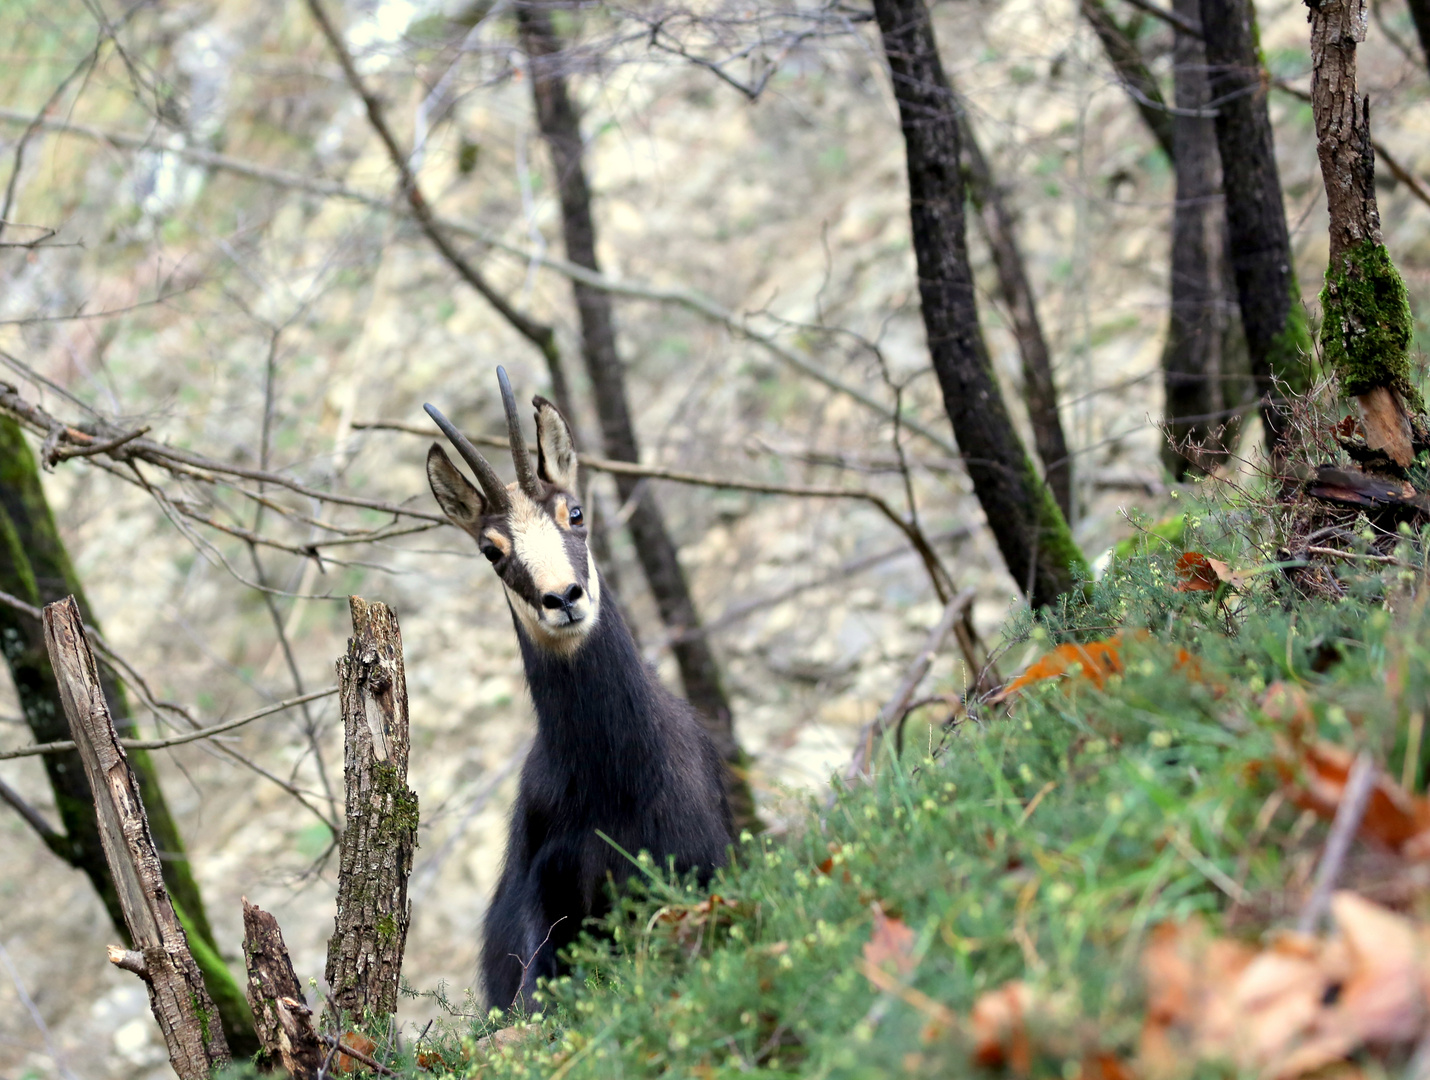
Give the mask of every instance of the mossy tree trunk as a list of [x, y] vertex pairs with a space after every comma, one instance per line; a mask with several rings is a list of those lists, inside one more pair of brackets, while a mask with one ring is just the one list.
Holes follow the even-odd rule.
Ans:
[[[677, 633], [672, 647], [687, 698], [700, 715], [727, 765], [727, 790], [737, 828], [758, 824], [746, 773], [747, 759], [735, 737], [731, 708], [708, 637], [699, 633], [700, 621], [676, 548], [654, 496], [639, 477], [616, 475], [616, 485], [622, 501], [635, 502], [628, 522], [636, 552], [664, 624]], [[531, 84], [539, 127], [550, 151], [560, 196], [564, 242], [568, 260], [599, 272], [591, 195], [584, 168], [584, 149], [578, 113], [562, 69], [562, 44], [551, 21], [549, 6], [539, 2], [518, 2], [516, 10], [521, 41], [531, 66]], [[581, 328], [583, 361], [592, 386], [606, 455], [618, 461], [639, 462], [639, 452], [625, 387], [624, 369], [617, 347], [614, 314], [609, 292], [572, 281]]]
[[[1166, 463], [1179, 481], [1195, 466], [1209, 472], [1224, 456], [1222, 430], [1228, 422], [1223, 416], [1222, 352], [1226, 304], [1222, 294], [1223, 272], [1224, 204], [1220, 198], [1221, 177], [1214, 122], [1208, 110], [1209, 94], [1204, 46], [1198, 36], [1177, 30], [1173, 54], [1173, 78], [1177, 112], [1173, 117], [1175, 188], [1170, 267], [1170, 317], [1162, 358], [1166, 422], [1171, 442], [1165, 452]], [[1173, 0], [1172, 11], [1194, 24], [1200, 17], [1199, 0]]]
[[965, 201], [958, 108], [941, 64], [929, 11], [923, 0], [875, 0], [874, 9], [891, 75], [905, 140], [912, 229], [923, 317], [932, 360], [957, 441], [975, 490], [1011, 574], [1034, 606], [1047, 605], [1076, 588], [1087, 565], [1049, 488], [1038, 475], [1011, 422], [981, 332], [966, 242]]
[[1286, 438], [1281, 387], [1300, 393], [1309, 386], [1311, 343], [1294, 268], [1258, 50], [1254, 10], [1250, 0], [1200, 0], [1211, 104], [1216, 110], [1215, 130], [1220, 153], [1228, 230], [1228, 248], [1236, 282], [1238, 303], [1267, 444], [1275, 459], [1281, 456]]
[[417, 795], [407, 786], [409, 747], [408, 701], [400, 626], [387, 605], [349, 596], [353, 635], [337, 667], [345, 740], [345, 828], [340, 841], [339, 876], [335, 929], [328, 944], [326, 975], [334, 1003], [356, 1023], [383, 1025], [397, 1011], [401, 966], [410, 919], [407, 886], [417, 842], [419, 807]]
[[[86, 624], [96, 625], [41, 486], [36, 460], [17, 422], [0, 415], [0, 589], [37, 608], [74, 594]], [[229, 1045], [239, 1054], [252, 1053], [258, 1046], [242, 989], [223, 963], [180, 835], [165, 800], [150, 755], [141, 749], [127, 755], [143, 798], [170, 897], [189, 934], [192, 950], [220, 1012]], [[77, 752], [42, 756], [62, 828], [39, 833], [50, 849], [89, 878], [117, 931], [128, 945], [129, 935], [100, 842], [92, 793]], [[6, 605], [0, 605], [0, 643], [27, 723], [36, 742], [62, 741], [71, 738], [39, 621]], [[125, 694], [111, 669], [101, 663], [100, 683], [121, 738], [135, 735]]]
[[968, 122], [968, 113], [960, 101], [959, 111], [970, 198], [977, 210], [993, 258], [1001, 293], [1020, 352], [1024, 382], [1024, 396], [1037, 452], [1042, 461], [1045, 479], [1067, 521], [1073, 519], [1073, 467], [1060, 417], [1050, 352], [1039, 318], [1036, 302], [1017, 237], [1015, 219]]
[[1318, 155], [1327, 196], [1330, 233], [1329, 263], [1321, 296], [1323, 316], [1321, 339], [1324, 358], [1338, 373], [1343, 391], [1357, 399], [1368, 447], [1382, 451], [1400, 468], [1414, 460], [1410, 412], [1424, 409], [1410, 376], [1409, 349], [1413, 335], [1407, 291], [1383, 243], [1374, 185], [1374, 156], [1370, 141], [1369, 101], [1357, 92], [1356, 51], [1366, 32], [1367, 14], [1365, 0], [1307, 0], [1311, 12], [1312, 100], [1318, 139]]

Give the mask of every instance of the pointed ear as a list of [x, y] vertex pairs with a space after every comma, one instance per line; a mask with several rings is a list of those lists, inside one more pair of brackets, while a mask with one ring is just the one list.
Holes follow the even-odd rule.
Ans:
[[433, 443], [427, 456], [426, 469], [430, 487], [441, 509], [451, 522], [475, 537], [478, 533], [480, 523], [486, 512], [486, 501], [480, 492], [453, 464], [439, 445]]
[[578, 463], [574, 440], [568, 423], [553, 403], [541, 396], [533, 398], [536, 413], [538, 452], [538, 476], [548, 483], [567, 491], [576, 492]]

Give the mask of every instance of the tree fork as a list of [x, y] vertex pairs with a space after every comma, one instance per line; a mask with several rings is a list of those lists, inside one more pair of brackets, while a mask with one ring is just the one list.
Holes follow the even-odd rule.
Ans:
[[[16, 419], [0, 414], [0, 589], [38, 607], [72, 595], [86, 624], [96, 624], [44, 493], [36, 461]], [[168, 808], [151, 757], [145, 750], [130, 750], [127, 758], [144, 800], [150, 828], [158, 845], [165, 884], [185, 927], [193, 936], [192, 946], [210, 993], [217, 1003], [230, 1048], [244, 1056], [259, 1047], [242, 991], [222, 959], [177, 826]], [[116, 929], [128, 943], [129, 934], [99, 838], [92, 793], [78, 752], [45, 756], [44, 764], [63, 828], [61, 843], [45, 842], [69, 864], [87, 875]], [[9, 607], [0, 607], [0, 643], [28, 725], [37, 743], [68, 739], [64, 710], [39, 621]], [[107, 708], [122, 738], [136, 735], [122, 686], [109, 666], [101, 664], [98, 670]]]
[[1421, 412], [1424, 406], [1412, 382], [1409, 359], [1413, 328], [1406, 289], [1383, 243], [1374, 184], [1374, 156], [1370, 142], [1369, 100], [1357, 92], [1356, 50], [1367, 32], [1366, 0], [1309, 0], [1313, 70], [1311, 94], [1318, 140], [1318, 156], [1327, 196], [1330, 238], [1330, 259], [1321, 296], [1323, 355], [1339, 375], [1343, 391], [1357, 399], [1368, 447], [1382, 451], [1402, 469], [1413, 461], [1411, 410]]
[[328, 946], [326, 976], [334, 1003], [357, 1022], [396, 1013], [400, 972], [410, 914], [406, 891], [415, 849], [419, 812], [417, 796], [407, 786], [409, 738], [408, 705], [400, 629], [396, 617], [386, 605], [352, 596], [349, 600], [353, 629], [346, 654], [336, 662], [345, 737], [346, 825], [340, 841], [339, 880], [335, 929]]
[[[727, 790], [737, 829], [757, 824], [754, 802], [746, 776], [747, 759], [736, 740], [729, 701], [722, 684], [719, 667], [707, 638], [698, 632], [700, 621], [676, 548], [652, 492], [641, 488], [640, 478], [616, 475], [617, 488], [623, 501], [635, 500], [629, 523], [637, 554], [664, 624], [678, 635], [672, 645], [687, 699], [698, 712], [727, 766]], [[567, 259], [578, 265], [599, 273], [590, 191], [585, 172], [578, 114], [559, 66], [562, 48], [547, 9], [538, 3], [518, 2], [516, 10], [522, 44], [531, 65], [531, 83], [539, 127], [550, 151], [559, 189]], [[581, 327], [583, 360], [592, 385], [607, 458], [638, 463], [639, 453], [617, 346], [613, 310], [609, 293], [572, 280]]]
[[1022, 361], [1025, 400], [1037, 452], [1043, 464], [1045, 478], [1065, 519], [1073, 519], [1073, 466], [1058, 409], [1058, 397], [1048, 345], [1041, 326], [1036, 301], [1017, 239], [1014, 217], [974, 135], [967, 111], [960, 102], [961, 133], [967, 153], [967, 169], [971, 196], [989, 246]]
[[1011, 422], [980, 331], [972, 273], [968, 259], [957, 105], [940, 61], [929, 13], [923, 0], [876, 0], [874, 7], [890, 69], [906, 145], [912, 231], [923, 315], [932, 361], [964, 462], [1010, 573], [1035, 607], [1049, 604], [1075, 588], [1088, 567], [1049, 489], [1038, 475]]

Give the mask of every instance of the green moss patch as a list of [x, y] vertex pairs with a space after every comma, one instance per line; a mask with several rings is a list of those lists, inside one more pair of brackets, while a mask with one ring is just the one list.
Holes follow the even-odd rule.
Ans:
[[1345, 254], [1328, 271], [1320, 299], [1323, 312], [1321, 341], [1325, 359], [1336, 372], [1347, 395], [1360, 396], [1377, 387], [1389, 387], [1397, 391], [1414, 411], [1423, 411], [1423, 403], [1411, 379], [1409, 353], [1414, 328], [1406, 288], [1384, 245], [1367, 240]]

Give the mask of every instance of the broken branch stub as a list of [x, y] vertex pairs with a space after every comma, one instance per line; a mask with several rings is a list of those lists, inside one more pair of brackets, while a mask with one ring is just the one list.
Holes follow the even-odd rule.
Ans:
[[280, 1067], [296, 1080], [308, 1080], [317, 1076], [327, 1053], [315, 1028], [301, 985], [294, 970], [279, 926], [274, 916], [243, 898], [244, 954], [248, 979], [246, 992], [267, 1067]]
[[341, 839], [338, 902], [335, 930], [328, 947], [326, 975], [335, 1005], [360, 1021], [370, 1014], [390, 1015], [396, 1011], [400, 970], [409, 920], [407, 884], [412, 865], [419, 814], [417, 795], [407, 787], [408, 705], [398, 620], [385, 604], [349, 597], [354, 634], [337, 666], [345, 739], [346, 825]]
[[135, 949], [110, 948], [110, 961], [139, 975], [148, 986], [152, 1010], [165, 1038], [171, 1063], [181, 1080], [207, 1080], [217, 1067], [231, 1061], [217, 1010], [209, 994], [168, 895], [139, 787], [112, 721], [76, 600], [71, 596], [43, 608], [44, 637], [68, 721], [94, 797], [102, 846]]

